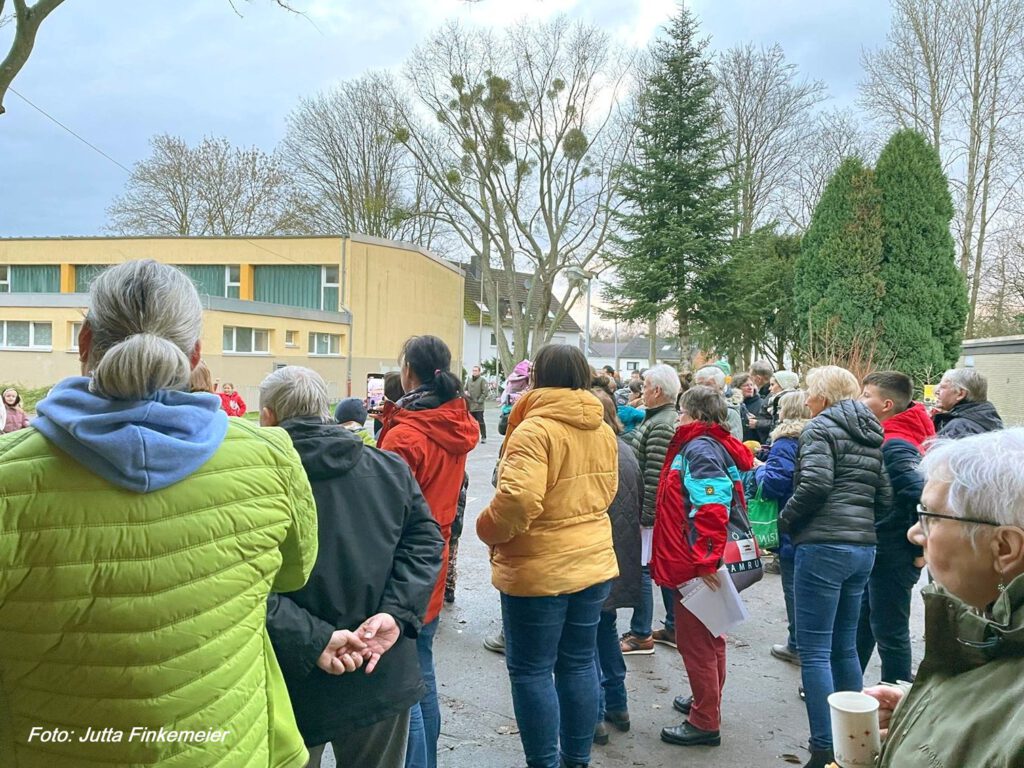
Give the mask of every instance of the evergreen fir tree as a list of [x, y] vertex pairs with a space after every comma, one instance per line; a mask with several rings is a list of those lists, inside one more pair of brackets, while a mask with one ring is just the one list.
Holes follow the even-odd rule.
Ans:
[[968, 304], [965, 282], [956, 265], [954, 240], [949, 229], [954, 210], [947, 180], [938, 153], [922, 135], [911, 130], [903, 130], [893, 135], [879, 157], [876, 168], [877, 184], [881, 191], [883, 236], [881, 276], [886, 286], [886, 296], [881, 317], [882, 341], [893, 352], [896, 368], [910, 375], [918, 382], [937, 381], [944, 370], [954, 365], [959, 357]]
[[681, 349], [689, 350], [707, 273], [726, 257], [733, 218], [731, 207], [732, 190], [728, 182], [721, 151], [727, 138], [722, 132], [720, 112], [713, 98], [714, 81], [706, 50], [708, 41], [696, 39], [697, 22], [683, 6], [667, 28], [667, 36], [653, 45], [651, 73], [643, 85], [636, 121], [637, 162], [621, 167], [621, 193], [628, 204], [628, 212], [619, 216], [620, 233], [615, 241], [622, 255], [616, 262], [617, 282], [606, 289], [605, 296], [612, 308], [610, 315], [625, 320], [651, 320], [670, 310], [678, 323]]
[[831, 363], [848, 366], [853, 359], [863, 362], [865, 357], [878, 363], [889, 358], [889, 350], [877, 342], [880, 329], [879, 323], [886, 292], [880, 273], [882, 262], [882, 231], [881, 196], [872, 171], [855, 157], [843, 161], [825, 187], [804, 237], [794, 276], [794, 308], [799, 325], [802, 357], [814, 364]]

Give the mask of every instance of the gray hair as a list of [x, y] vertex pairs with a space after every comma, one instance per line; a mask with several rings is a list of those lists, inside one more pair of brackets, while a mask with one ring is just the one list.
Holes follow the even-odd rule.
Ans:
[[666, 364], [660, 364], [654, 366], [646, 371], [644, 378], [645, 382], [650, 382], [651, 386], [657, 387], [662, 390], [663, 395], [673, 401], [678, 397], [681, 385], [678, 373], [670, 366]]
[[947, 370], [941, 379], [945, 381], [966, 393], [966, 400], [974, 402], [987, 401], [987, 379], [974, 368], [957, 368]]
[[320, 374], [308, 368], [299, 366], [285, 366], [269, 374], [260, 385], [260, 407], [272, 410], [280, 422], [293, 418], [318, 418], [324, 423], [332, 422], [329, 406], [327, 386]]
[[725, 390], [725, 374], [721, 369], [715, 366], [707, 366], [698, 370], [694, 376], [694, 381], [695, 385], [706, 386], [710, 386], [717, 389], [721, 392]]
[[768, 379], [775, 374], [775, 368], [768, 362], [764, 360], [759, 360], [754, 362], [750, 365], [749, 372], [751, 374]]
[[109, 399], [134, 400], [151, 398], [162, 389], [185, 390], [189, 388], [191, 357], [200, 338], [202, 327], [202, 305], [194, 285], [179, 269], [151, 260], [136, 260], [114, 266], [101, 273], [91, 284], [89, 306], [85, 323], [93, 334], [85, 369], [91, 373], [90, 390]]
[[[947, 500], [951, 513], [958, 517], [970, 517], [1003, 525], [1024, 526], [1024, 472], [1020, 471], [1024, 463], [1024, 428], [1018, 427], [966, 437], [957, 440], [943, 439], [933, 442], [919, 465], [919, 470], [927, 480], [950, 483]], [[981, 526], [964, 523], [970, 529], [970, 537], [973, 545]]]

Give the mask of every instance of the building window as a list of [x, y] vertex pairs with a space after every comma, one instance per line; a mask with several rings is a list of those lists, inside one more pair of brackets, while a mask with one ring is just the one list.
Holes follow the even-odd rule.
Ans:
[[82, 322], [70, 322], [69, 341], [69, 350], [78, 352], [79, 348], [78, 341], [82, 326]]
[[298, 347], [298, 331], [294, 330], [287, 330], [285, 334], [285, 347]]
[[243, 327], [235, 327], [225, 326], [223, 330], [223, 352], [241, 354], [269, 354], [269, 330]]
[[225, 291], [224, 296], [227, 298], [232, 298], [236, 299], [240, 298], [240, 265], [225, 265]]
[[319, 333], [309, 333], [309, 354], [316, 356], [340, 356], [340, 350], [341, 336], [337, 334]]
[[11, 349], [37, 349], [48, 350], [52, 349], [52, 324], [48, 322], [16, 321], [0, 321], [0, 348]]
[[0, 293], [10, 293], [10, 278], [9, 267], [6, 265], [0, 265]]
[[639, 362], [627, 362], [626, 366], [626, 370], [631, 371], [635, 370], [639, 370]]
[[322, 266], [321, 285], [321, 309], [336, 312], [339, 310], [339, 278], [340, 270], [338, 266]]
[[490, 345], [493, 349], [497, 347], [497, 342], [496, 335], [492, 332], [490, 335]]

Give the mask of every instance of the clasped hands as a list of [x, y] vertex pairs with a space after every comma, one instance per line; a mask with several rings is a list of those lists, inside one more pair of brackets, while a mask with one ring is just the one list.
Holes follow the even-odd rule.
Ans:
[[365, 620], [356, 630], [336, 630], [332, 635], [328, 644], [317, 660], [317, 666], [329, 674], [338, 675], [353, 672], [365, 665], [365, 674], [373, 673], [382, 655], [392, 647], [402, 633], [393, 616], [386, 613], [379, 613]]

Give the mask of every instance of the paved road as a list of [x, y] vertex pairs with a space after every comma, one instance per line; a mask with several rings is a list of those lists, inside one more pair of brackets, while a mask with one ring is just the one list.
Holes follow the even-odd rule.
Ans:
[[[768, 648], [785, 637], [785, 616], [779, 576], [768, 575], [744, 594], [752, 618], [727, 640], [728, 679], [724, 696], [721, 747], [673, 747], [659, 741], [660, 728], [681, 721], [670, 705], [674, 695], [688, 692], [685, 672], [677, 651], [660, 645], [653, 656], [627, 656], [627, 680], [633, 730], [624, 734], [612, 731], [610, 745], [594, 748], [591, 765], [600, 768], [622, 767], [670, 768], [697, 763], [703, 768], [747, 768], [788, 765], [785, 755], [797, 755], [801, 766], [809, 754], [804, 749], [808, 735], [805, 710], [797, 694], [799, 669], [768, 656]], [[492, 439], [472, 452], [468, 464], [471, 480], [465, 530], [460, 546], [459, 573], [456, 603], [444, 610], [434, 646], [443, 722], [438, 765], [442, 768], [520, 768], [525, 764], [516, 727], [503, 657], [484, 650], [481, 640], [501, 626], [497, 593], [491, 585], [486, 549], [475, 536], [474, 520], [491, 495], [490, 477], [500, 447], [495, 411], [487, 412]], [[923, 655], [923, 613], [920, 599], [916, 599], [913, 621], [916, 661]], [[867, 682], [879, 679], [877, 657], [866, 675]], [[627, 629], [630, 611], [619, 611], [619, 630]], [[323, 765], [334, 766], [333, 759], [326, 758]]]

